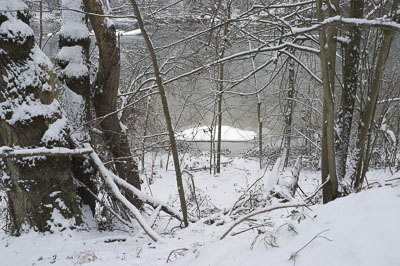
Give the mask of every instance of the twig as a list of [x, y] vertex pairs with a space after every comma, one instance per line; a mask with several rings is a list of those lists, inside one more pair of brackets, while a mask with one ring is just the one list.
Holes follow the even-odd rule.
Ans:
[[268, 222], [270, 223], [260, 224], [256, 225], [243, 230], [238, 232], [232, 233], [231, 236], [235, 236], [237, 235], [248, 231], [251, 230], [262, 227], [267, 226], [272, 226], [272, 223]]
[[286, 208], [291, 208], [306, 207], [306, 204], [281, 204], [283, 205], [278, 205], [272, 206], [268, 208], [263, 209], [256, 211], [253, 212], [241, 218], [230, 227], [220, 238], [220, 240], [223, 240], [236, 226], [254, 216], [260, 214], [270, 212], [274, 210]]
[[311, 195], [304, 199], [305, 203], [307, 201], [311, 201], [316, 194], [317, 194], [319, 190], [323, 188], [330, 180], [328, 179], [318, 187]]
[[174, 253], [179, 253], [177, 254], [183, 255], [183, 252], [187, 251], [189, 249], [185, 248], [177, 248], [179, 249], [172, 250], [168, 256], [166, 262], [167, 263], [171, 261], [170, 258]]
[[297, 251], [290, 256], [289, 260], [293, 260], [295, 264], [295, 262], [296, 258], [299, 253], [313, 241], [318, 238], [323, 238], [329, 241], [333, 241], [332, 240], [324, 236], [321, 236], [322, 233], [329, 231], [329, 229], [327, 229], [322, 231], [316, 235], [308, 242], [302, 247]]

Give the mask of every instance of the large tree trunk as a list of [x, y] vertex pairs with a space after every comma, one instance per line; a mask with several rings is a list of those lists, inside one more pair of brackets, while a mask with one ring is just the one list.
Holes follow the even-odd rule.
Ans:
[[[119, 176], [137, 188], [141, 188], [140, 180], [137, 163], [133, 158], [127, 136], [121, 126], [118, 115], [115, 111], [117, 110], [117, 98], [120, 74], [120, 63], [119, 50], [117, 44], [115, 25], [107, 18], [102, 16], [89, 15], [90, 21], [96, 36], [96, 39], [99, 50], [99, 65], [97, 75], [92, 87], [94, 96], [93, 103], [97, 118], [100, 119], [100, 123], [107, 147], [113, 155], [114, 163]], [[89, 13], [104, 15], [104, 13], [100, 3], [95, 0], [83, 0], [85, 10]], [[127, 192], [127, 197], [136, 207], [141, 208], [142, 202], [138, 199], [134, 198], [133, 193]]]
[[[346, 33], [349, 43], [345, 45], [345, 55], [343, 71], [343, 86], [341, 98], [341, 103], [339, 109], [338, 122], [337, 126], [339, 134], [336, 143], [336, 159], [338, 180], [344, 180], [346, 173], [346, 165], [348, 154], [350, 141], [352, 122], [357, 91], [359, 86], [360, 68], [360, 54], [361, 32], [361, 28], [358, 26], [349, 26]], [[350, 5], [349, 18], [363, 18], [364, 1], [362, 0], [351, 0]]]
[[[89, 130], [86, 123], [91, 120], [90, 111], [90, 88], [89, 59], [90, 41], [89, 32], [86, 25], [84, 14], [74, 11], [62, 10], [62, 25], [59, 34], [59, 46], [60, 50], [56, 58], [57, 63], [60, 67], [61, 71], [59, 77], [62, 83], [62, 91], [60, 99], [63, 105], [63, 109], [66, 113], [67, 117], [72, 128], [72, 137], [76, 145], [90, 142]], [[82, 202], [90, 206], [93, 214], [95, 213], [95, 198], [87, 190], [87, 188], [96, 193], [97, 189], [95, 184], [96, 172], [90, 164], [89, 156], [72, 157], [73, 170], [74, 176], [86, 186], [78, 186], [78, 195], [82, 198]], [[82, 0], [62, 0], [62, 7], [77, 10], [83, 10]]]
[[[55, 97], [54, 76], [51, 71], [52, 65], [50, 61], [34, 43], [33, 31], [28, 25], [28, 20], [26, 11], [27, 7], [21, 1], [14, 1], [1, 6], [0, 17], [0, 26], [5, 23], [14, 23], [18, 28], [11, 28], [6, 32], [0, 32], [0, 78], [0, 146], [6, 145], [12, 147], [67, 146], [66, 138], [68, 133], [67, 119], [63, 115], [58, 101]], [[32, 228], [39, 231], [47, 231], [76, 226], [82, 223], [81, 213], [77, 200], [71, 172], [71, 163], [68, 157], [53, 157], [34, 156], [21, 158], [5, 158], [6, 172], [9, 178], [6, 182], [8, 188], [9, 210], [14, 234], [19, 234], [24, 230]]]

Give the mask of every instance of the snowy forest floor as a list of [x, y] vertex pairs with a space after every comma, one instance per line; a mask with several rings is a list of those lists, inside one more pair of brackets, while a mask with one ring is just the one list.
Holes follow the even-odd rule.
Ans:
[[[183, 230], [179, 226], [179, 222], [162, 213], [156, 222], [154, 228], [163, 238], [162, 242], [154, 243], [138, 229], [133, 232], [128, 228], [121, 226], [113, 231], [98, 231], [94, 222], [88, 218], [87, 222], [91, 230], [66, 230], [52, 234], [26, 233], [19, 237], [12, 237], [0, 230], [0, 265], [5, 266], [49, 265], [148, 266], [169, 264], [179, 266], [240, 266], [244, 265], [307, 266], [331, 265], [398, 266], [400, 259], [400, 226], [400, 181], [392, 182], [390, 186], [375, 187], [334, 201], [325, 205], [316, 204], [308, 208], [290, 209], [283, 209], [255, 216], [250, 220], [239, 225], [224, 239], [220, 240], [221, 235], [233, 224], [233, 219], [245, 214], [246, 210], [238, 210], [227, 215], [241, 195], [247, 194], [247, 207], [254, 209], [266, 207], [265, 202], [257, 193], [262, 190], [262, 177], [266, 174], [265, 170], [259, 170], [257, 160], [241, 158], [223, 158], [225, 163], [219, 175], [210, 175], [208, 169], [198, 170], [207, 165], [207, 158], [203, 156], [186, 156], [183, 167], [197, 171], [191, 171], [195, 183], [197, 203], [193, 196], [192, 187], [192, 180], [188, 174], [184, 174], [186, 194], [189, 201], [189, 208], [194, 216], [198, 215], [197, 204], [200, 208], [203, 218]], [[146, 192], [178, 208], [179, 204], [173, 167], [169, 167], [167, 172], [156, 159], [156, 167], [147, 166], [153, 171], [152, 179], [145, 178], [144, 185]], [[320, 172], [302, 170], [298, 184], [306, 194], [310, 194], [320, 185]], [[388, 172], [375, 170], [368, 173], [369, 182], [386, 180], [394, 177]], [[290, 167], [280, 176], [291, 175]], [[295, 203], [302, 203], [301, 197], [294, 199]], [[250, 191], [246, 189], [259, 179]]]

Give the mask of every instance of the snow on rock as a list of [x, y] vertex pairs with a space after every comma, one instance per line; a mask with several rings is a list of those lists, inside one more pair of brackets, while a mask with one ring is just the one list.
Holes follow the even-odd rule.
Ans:
[[[228, 126], [222, 126], [221, 137], [221, 141], [229, 141], [233, 142], [238, 141], [250, 141], [255, 139], [257, 134], [252, 131], [247, 131]], [[177, 140], [190, 141], [211, 141], [211, 137], [210, 130], [206, 125], [202, 127], [198, 127], [190, 128], [181, 132], [177, 133], [176, 136]], [[215, 132], [215, 140], [217, 140], [218, 132], [218, 128]]]

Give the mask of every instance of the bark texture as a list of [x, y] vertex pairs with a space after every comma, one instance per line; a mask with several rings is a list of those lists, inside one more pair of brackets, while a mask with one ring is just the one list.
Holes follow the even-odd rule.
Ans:
[[[90, 39], [84, 16], [82, 13], [66, 10], [62, 10], [62, 25], [59, 36], [59, 46], [60, 50], [56, 58], [57, 63], [61, 69], [59, 77], [63, 86], [61, 100], [69, 122], [72, 127], [72, 134], [75, 144], [79, 145], [90, 142], [90, 134], [86, 124], [91, 120], [90, 111], [90, 87], [89, 64], [89, 59]], [[72, 168], [74, 176], [87, 187], [79, 186], [77, 191], [82, 200], [82, 204], [88, 204], [93, 214], [95, 213], [96, 200], [87, 190], [88, 187], [92, 192], [97, 193], [97, 189], [95, 184], [96, 172], [91, 165], [88, 154], [84, 156], [72, 158]], [[83, 10], [82, 0], [63, 0], [62, 5], [66, 8], [79, 10]], [[82, 71], [72, 71], [79, 68]], [[78, 35], [75, 32], [83, 32]]]
[[[96, 79], [92, 85], [93, 99], [93, 103], [97, 118], [100, 119], [100, 125], [104, 134], [105, 143], [113, 156], [114, 162], [118, 175], [137, 188], [141, 188], [140, 180], [137, 163], [133, 158], [127, 136], [121, 126], [118, 115], [115, 111], [117, 110], [117, 98], [120, 74], [120, 60], [115, 27], [109, 19], [103, 16], [88, 15], [96, 36], [96, 40], [99, 50], [99, 65]], [[101, 4], [95, 0], [83, 0], [85, 10], [90, 13], [104, 15]], [[135, 198], [132, 193], [127, 191], [126, 196], [137, 208], [141, 207], [142, 203], [139, 199]]]
[[[9, 32], [0, 32], [0, 146], [21, 147], [31, 147], [45, 146], [49, 148], [55, 146], [67, 146], [66, 137], [68, 133], [67, 120], [63, 117], [59, 103], [55, 96], [54, 76], [51, 71], [51, 62], [34, 43], [33, 32], [30, 27], [25, 5], [17, 1], [10, 11], [0, 11], [0, 27], [6, 28], [4, 23], [18, 24], [18, 30], [9, 28]], [[5, 159], [6, 172], [9, 178], [6, 182], [10, 216], [12, 225], [12, 232], [17, 235], [24, 231], [32, 228], [39, 231], [48, 231], [66, 227], [74, 227], [82, 223], [82, 218], [76, 195], [71, 172], [71, 163], [68, 157], [55, 157], [33, 156], [22, 158], [9, 158]], [[16, 6], [19, 11], [15, 11]]]
[[[348, 26], [346, 30], [346, 36], [350, 42], [345, 45], [345, 56], [343, 70], [343, 86], [341, 98], [341, 102], [338, 113], [339, 113], [337, 126], [338, 130], [338, 137], [336, 143], [336, 159], [338, 180], [344, 180], [346, 173], [346, 165], [349, 149], [353, 116], [356, 96], [360, 83], [359, 84], [360, 72], [360, 46], [362, 37], [361, 34], [361, 28], [358, 26]], [[364, 2], [363, 0], [352, 0], [350, 3], [350, 8], [348, 16], [351, 18], [363, 18]]]
[[[283, 156], [284, 160], [283, 163], [283, 167], [287, 167], [289, 159], [291, 142], [292, 128], [292, 124], [294, 108], [294, 103], [293, 98], [295, 94], [295, 81], [294, 60], [289, 58], [288, 84], [287, 103], [285, 108], [284, 115], [285, 125], [283, 135]], [[294, 50], [292, 50], [291, 53], [294, 54]]]
[[[371, 140], [369, 136], [371, 133], [377, 103], [380, 89], [382, 85], [382, 80], [386, 64], [392, 43], [395, 33], [393, 30], [384, 30], [384, 34], [379, 53], [370, 90], [368, 96], [365, 108], [362, 114], [360, 125], [358, 131], [358, 136], [356, 145], [355, 158], [357, 158], [357, 162], [354, 174], [353, 175], [353, 184], [355, 190], [359, 190], [362, 186], [369, 164], [369, 148]], [[397, 8], [399, 1], [394, 1], [392, 10], [397, 10]]]
[[[337, 29], [333, 26], [320, 29], [319, 35], [320, 45], [320, 54], [323, 89], [323, 110], [322, 133], [322, 150], [321, 167], [322, 183], [329, 180], [323, 188], [323, 202], [326, 203], [335, 199], [338, 195], [338, 182], [336, 173], [334, 129], [334, 101], [335, 75], [336, 53], [336, 43], [334, 39], [337, 33]], [[317, 0], [317, 14], [319, 22], [324, 20], [324, 14], [322, 0]], [[328, 16], [335, 16], [339, 8], [338, 1], [332, 1], [331, 4], [335, 6], [335, 11], [331, 5], [328, 5]]]

